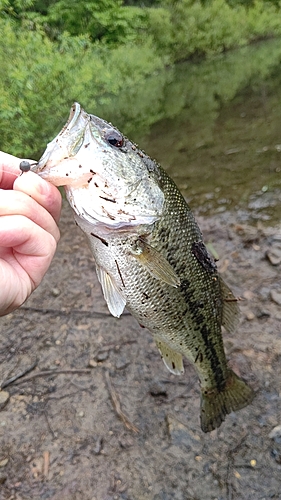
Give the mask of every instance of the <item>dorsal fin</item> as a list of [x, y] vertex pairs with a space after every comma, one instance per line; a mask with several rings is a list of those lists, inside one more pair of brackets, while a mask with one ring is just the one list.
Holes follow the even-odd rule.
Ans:
[[124, 309], [126, 304], [126, 300], [115, 282], [115, 280], [109, 276], [109, 274], [101, 267], [96, 265], [96, 270], [98, 279], [102, 287], [104, 297], [107, 303], [108, 308], [111, 314], [116, 317], [120, 317]]
[[169, 371], [176, 375], [180, 375], [184, 373], [184, 369], [183, 365], [182, 356], [180, 353], [178, 353], [169, 347], [168, 344], [158, 338], [155, 338], [155, 341], [158, 348], [160, 352], [162, 360]]

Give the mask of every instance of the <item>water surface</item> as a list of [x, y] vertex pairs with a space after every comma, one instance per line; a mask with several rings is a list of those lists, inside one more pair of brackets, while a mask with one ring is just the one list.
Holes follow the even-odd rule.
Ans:
[[124, 90], [120, 96], [109, 97], [107, 104], [100, 105], [97, 113], [113, 122], [134, 140], [151, 156], [157, 159], [174, 179], [192, 207], [199, 213], [212, 214], [229, 210], [236, 212], [239, 220], [260, 221], [277, 224], [281, 217], [281, 49], [281, 40], [273, 40], [231, 52], [200, 63], [185, 63], [151, 77], [149, 81], [142, 83], [136, 88]]

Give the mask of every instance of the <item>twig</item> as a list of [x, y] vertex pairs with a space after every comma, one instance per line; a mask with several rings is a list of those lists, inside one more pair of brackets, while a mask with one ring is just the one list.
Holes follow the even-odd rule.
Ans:
[[105, 371], [105, 377], [108, 388], [109, 393], [115, 410], [117, 414], [124, 424], [128, 429], [133, 431], [134, 432], [138, 434], [139, 430], [133, 423], [132, 424], [128, 418], [121, 409], [120, 403], [118, 399], [117, 394], [115, 390], [112, 385], [109, 373], [108, 371]]
[[[95, 311], [90, 311], [71, 309], [66, 309], [64, 310], [60, 309], [44, 308], [40, 308], [23, 306], [17, 310], [17, 314], [20, 314], [22, 312], [32, 312], [41, 314], [50, 314], [60, 316], [69, 316], [69, 317], [82, 315], [86, 318], [113, 318], [112, 314], [105, 312], [106, 313]], [[129, 312], [125, 311], [121, 316], [130, 316]]]
[[227, 466], [226, 476], [226, 480], [227, 500], [232, 500], [233, 498], [233, 491], [234, 489], [231, 478], [230, 476], [234, 466], [234, 456], [247, 438], [248, 434], [249, 433], [245, 432], [240, 439], [235, 447], [231, 449], [227, 452], [228, 461]]
[[0, 389], [1, 390], [14, 382], [25, 375], [31, 371], [37, 366], [38, 362], [38, 360], [36, 360], [33, 364], [18, 374], [5, 381], [1, 384]]
[[49, 451], [44, 451], [43, 454], [44, 463], [43, 470], [43, 474], [45, 479], [47, 479], [49, 471], [50, 458], [50, 454]]
[[[52, 375], [66, 374], [71, 373], [84, 374], [91, 373], [92, 369], [66, 369], [64, 370], [48, 370], [34, 373], [28, 377], [26, 377], [22, 380], [20, 380], [15, 384], [17, 385], [36, 378], [41, 377]], [[10, 382], [8, 383], [13, 383], [11, 382]], [[16, 379], [18, 378], [17, 376]]]

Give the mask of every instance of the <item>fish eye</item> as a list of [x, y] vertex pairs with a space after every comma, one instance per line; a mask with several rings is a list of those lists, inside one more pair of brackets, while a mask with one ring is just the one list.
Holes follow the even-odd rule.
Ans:
[[124, 141], [123, 137], [121, 133], [114, 129], [108, 129], [105, 134], [105, 138], [109, 144], [118, 148], [123, 146]]

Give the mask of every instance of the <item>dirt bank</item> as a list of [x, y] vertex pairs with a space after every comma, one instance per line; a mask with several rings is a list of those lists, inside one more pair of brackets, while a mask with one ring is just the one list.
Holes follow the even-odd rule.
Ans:
[[65, 206], [61, 223], [62, 240], [52, 266], [42, 285], [21, 309], [0, 320], [0, 384], [32, 367], [23, 377], [3, 388], [11, 396], [6, 405], [4, 399], [0, 413], [0, 500], [11, 500], [187, 500], [191, 499], [250, 500], [281, 498], [281, 438], [276, 427], [281, 424], [281, 228], [255, 228], [237, 224], [234, 217], [224, 214], [211, 219], [199, 220], [207, 243], [211, 243], [220, 257], [219, 265], [223, 276], [241, 300], [241, 324], [235, 336], [223, 335], [230, 364], [258, 392], [255, 401], [249, 407], [229, 416], [221, 428], [206, 435], [201, 432], [199, 422], [199, 387], [192, 367], [185, 361], [185, 374], [181, 377], [173, 376], [166, 371], [149, 332], [141, 328], [128, 313], [117, 319], [109, 315], [95, 275], [93, 262], [84, 236], [74, 225], [69, 207]]

